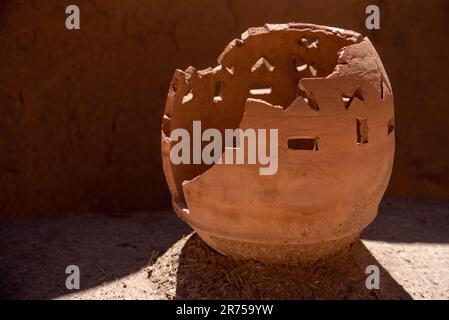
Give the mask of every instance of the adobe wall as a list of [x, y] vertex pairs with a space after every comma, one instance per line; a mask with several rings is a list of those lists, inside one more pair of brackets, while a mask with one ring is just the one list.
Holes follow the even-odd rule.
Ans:
[[[0, 5], [0, 216], [6, 217], [59, 212], [118, 212], [145, 211], [169, 208], [169, 195], [161, 169], [160, 148], [160, 125], [167, 89], [175, 68], [185, 68], [190, 65], [201, 68], [215, 65], [217, 57], [227, 43], [249, 27], [267, 23], [308, 22], [352, 29], [368, 36], [376, 47], [392, 82], [396, 104], [396, 162], [388, 194], [427, 197], [449, 197], [448, 107], [449, 39], [449, 2], [444, 0], [421, 1], [399, 0], [394, 1], [276, 0], [213, 0], [180, 1], [112, 0], [31, 0], [23, 1], [3, 0]], [[366, 5], [377, 3], [381, 9], [381, 30], [368, 32], [364, 26]], [[81, 31], [65, 30], [65, 6], [76, 3], [81, 8]]]

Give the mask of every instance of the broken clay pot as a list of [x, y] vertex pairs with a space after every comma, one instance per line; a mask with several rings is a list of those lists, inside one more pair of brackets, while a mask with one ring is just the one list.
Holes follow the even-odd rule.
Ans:
[[[380, 59], [369, 39], [351, 31], [307, 24], [290, 23], [249, 29], [242, 36], [229, 44], [218, 59], [218, 67], [198, 71], [190, 66], [186, 71], [176, 70], [168, 94], [162, 128], [162, 152], [164, 172], [173, 198], [172, 204], [177, 214], [193, 228], [205, 242], [218, 251], [235, 258], [281, 263], [309, 263], [346, 249], [355, 241], [363, 229], [374, 219], [391, 174], [395, 146], [393, 97], [390, 83]], [[175, 142], [169, 138], [174, 129], [184, 128], [192, 135], [192, 122], [201, 120], [203, 130], [214, 127], [222, 132], [228, 128], [255, 128], [278, 129], [278, 171], [272, 175], [260, 175], [259, 166], [252, 164], [172, 164], [169, 153]]]

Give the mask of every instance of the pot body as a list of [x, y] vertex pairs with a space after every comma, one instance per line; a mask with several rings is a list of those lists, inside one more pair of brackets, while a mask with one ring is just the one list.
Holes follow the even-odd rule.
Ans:
[[[386, 189], [391, 173], [394, 156], [394, 112], [391, 86], [378, 55], [368, 39], [350, 31], [303, 24], [287, 24], [251, 29], [239, 40], [232, 42], [219, 58], [220, 67], [199, 71], [190, 69], [175, 73], [167, 102], [162, 131], [162, 151], [164, 170], [173, 198], [173, 206], [178, 215], [195, 229], [203, 240], [219, 252], [240, 259], [251, 259], [279, 263], [309, 263], [346, 249], [376, 216], [379, 203]], [[222, 132], [227, 128], [266, 130], [277, 130], [276, 174], [261, 175], [261, 163], [199, 165], [189, 164], [174, 165], [169, 156], [175, 142], [169, 137], [175, 128], [183, 128], [192, 133], [193, 120], [202, 120], [205, 128], [215, 128]], [[228, 90], [223, 92], [222, 105], [210, 104], [218, 81]], [[253, 84], [272, 87], [269, 95], [253, 95], [251, 89]], [[223, 149], [222, 164], [227, 152], [236, 157], [236, 149]], [[194, 96], [190, 103], [182, 103], [190, 93]], [[244, 144], [240, 147], [246, 150], [249, 146]], [[298, 59], [306, 66], [298, 65]]]

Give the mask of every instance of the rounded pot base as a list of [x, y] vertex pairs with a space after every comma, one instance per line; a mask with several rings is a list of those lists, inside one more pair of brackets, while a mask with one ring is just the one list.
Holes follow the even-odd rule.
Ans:
[[213, 249], [222, 254], [231, 257], [236, 260], [256, 260], [264, 263], [277, 264], [290, 264], [309, 265], [328, 257], [343, 253], [349, 250], [350, 246], [358, 239], [360, 233], [343, 238], [335, 240], [323, 242], [306, 244], [283, 244], [261, 243], [241, 241], [217, 237], [206, 232], [197, 230], [199, 237], [208, 245]]

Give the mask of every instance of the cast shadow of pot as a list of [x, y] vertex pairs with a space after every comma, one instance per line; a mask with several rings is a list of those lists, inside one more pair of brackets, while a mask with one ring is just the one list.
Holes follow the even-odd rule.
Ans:
[[[177, 274], [176, 299], [183, 299], [411, 299], [411, 297], [390, 275], [371, 254], [361, 241], [354, 243], [348, 252], [318, 262], [312, 266], [306, 268], [297, 266], [268, 265], [253, 261], [236, 261], [220, 254], [210, 248], [195, 234], [187, 240], [180, 254]], [[368, 265], [375, 265], [379, 267], [380, 273], [380, 290], [368, 290], [365, 283], [368, 276], [365, 272]]]

